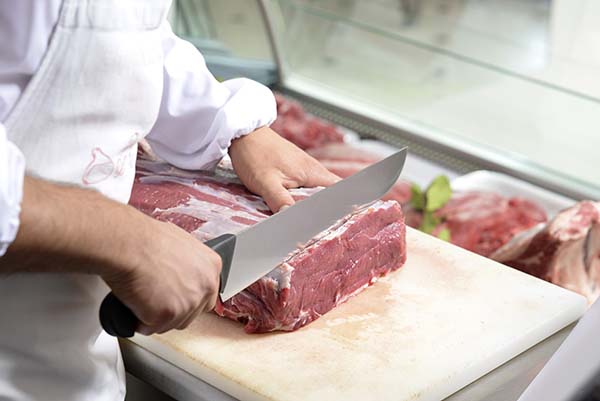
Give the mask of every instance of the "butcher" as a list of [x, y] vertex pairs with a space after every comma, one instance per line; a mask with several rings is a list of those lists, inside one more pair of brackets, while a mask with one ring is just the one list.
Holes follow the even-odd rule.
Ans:
[[166, 19], [170, 0], [0, 0], [0, 400], [103, 401], [124, 400], [125, 376], [117, 341], [102, 331], [98, 317], [100, 301], [111, 289], [141, 320], [137, 331], [146, 335], [184, 328], [201, 312], [212, 310], [218, 294], [220, 257], [174, 224], [155, 221], [126, 205], [132, 188], [138, 142], [145, 138], [157, 155], [175, 166], [191, 170], [211, 169], [228, 153], [242, 182], [253, 192], [263, 197], [274, 212], [294, 202], [285, 189], [302, 186], [327, 186], [338, 179], [317, 162], [268, 128], [276, 116], [275, 100], [269, 89], [248, 79], [235, 79], [219, 83], [208, 71], [202, 56], [193, 46], [174, 35]]

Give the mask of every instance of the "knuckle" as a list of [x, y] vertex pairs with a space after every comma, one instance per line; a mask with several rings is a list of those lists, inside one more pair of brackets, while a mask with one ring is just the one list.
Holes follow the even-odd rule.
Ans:
[[149, 313], [142, 317], [141, 320], [148, 330], [150, 330], [156, 326], [161, 323], [160, 314], [158, 313]]
[[159, 321], [155, 323], [162, 323], [169, 322], [176, 318], [178, 313], [177, 312], [178, 308], [176, 308], [176, 307], [172, 305], [162, 308], [158, 314], [157, 318], [158, 320]]
[[218, 292], [220, 281], [220, 272], [214, 272], [216, 273], [212, 276], [211, 285], [211, 289], [216, 292], [217, 290]]
[[222, 260], [220, 256], [215, 252], [212, 252], [211, 255], [211, 264], [218, 275], [221, 272], [222, 268]]
[[268, 177], [270, 176], [270, 171], [260, 168], [256, 168], [249, 172], [247, 179], [246, 185], [251, 191], [255, 191], [262, 192], [264, 189], [265, 185], [268, 181]]

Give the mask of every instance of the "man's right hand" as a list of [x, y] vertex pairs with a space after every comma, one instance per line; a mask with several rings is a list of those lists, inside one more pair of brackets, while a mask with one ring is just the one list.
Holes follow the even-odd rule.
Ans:
[[120, 300], [131, 309], [141, 322], [138, 331], [143, 334], [162, 333], [171, 329], [182, 329], [188, 326], [198, 313], [211, 310], [217, 299], [221, 261], [217, 254], [185, 231], [170, 223], [159, 222], [126, 205], [115, 202], [93, 191], [51, 183], [26, 176], [19, 231], [16, 238], [0, 261], [0, 273], [55, 272], [96, 274], [103, 278]]
[[221, 261], [220, 256], [186, 232], [173, 224], [146, 219], [147, 226], [137, 239], [137, 251], [131, 252], [124, 250], [125, 260], [121, 267], [103, 277], [114, 293], [141, 320], [137, 331], [146, 335], [165, 332], [171, 329], [185, 329], [199, 313], [213, 310], [218, 295]]

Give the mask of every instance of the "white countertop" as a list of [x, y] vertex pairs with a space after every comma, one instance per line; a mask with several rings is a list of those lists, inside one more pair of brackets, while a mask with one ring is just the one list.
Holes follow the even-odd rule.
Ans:
[[[204, 382], [137, 345], [127, 340], [122, 340], [121, 347], [127, 370], [129, 374], [128, 381], [128, 393], [126, 401], [236, 401], [236, 399]], [[570, 332], [573, 326], [569, 326], [483, 377], [445, 400], [446, 401], [516, 401], [523, 391]]]

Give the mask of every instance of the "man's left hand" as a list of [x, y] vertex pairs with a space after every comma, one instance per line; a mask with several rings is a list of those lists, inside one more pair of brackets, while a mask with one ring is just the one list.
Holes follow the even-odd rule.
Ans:
[[262, 127], [243, 137], [234, 140], [229, 149], [229, 153], [234, 168], [242, 183], [252, 192], [262, 197], [273, 212], [279, 211], [282, 207], [291, 205], [295, 202], [287, 189], [302, 187], [328, 186], [337, 182], [340, 178], [326, 169], [318, 161], [290, 142], [283, 138], [274, 131], [267, 127]]

